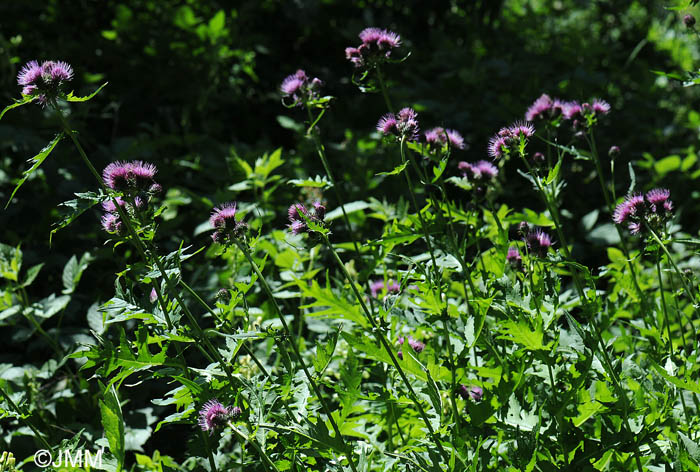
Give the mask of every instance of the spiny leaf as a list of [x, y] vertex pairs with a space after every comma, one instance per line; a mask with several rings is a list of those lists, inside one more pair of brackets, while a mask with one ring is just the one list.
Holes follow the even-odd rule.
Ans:
[[21, 100], [17, 101], [14, 103], [4, 108], [0, 113], [0, 118], [1, 120], [4, 115], [4, 114], [10, 110], [24, 105], [33, 101], [36, 97], [32, 96], [26, 96]]
[[61, 132], [43, 149], [37, 155], [27, 161], [33, 163], [32, 167], [24, 172], [22, 177], [14, 189], [5, 207], [7, 208], [18, 190], [32, 173], [40, 166], [53, 150], [65, 133]]
[[71, 92], [65, 97], [66, 101], [71, 102], [85, 102], [91, 99], [99, 93], [108, 83], [107, 81], [92, 93], [84, 97], [80, 97], [76, 96]]
[[53, 235], [70, 224], [87, 210], [108, 198], [108, 196], [99, 194], [92, 192], [87, 192], [83, 193], [75, 193], [76, 199], [70, 200], [59, 204], [59, 207], [65, 207], [69, 210], [62, 216], [61, 220], [55, 223], [53, 228], [50, 233], [49, 238], [49, 244], [51, 245]]

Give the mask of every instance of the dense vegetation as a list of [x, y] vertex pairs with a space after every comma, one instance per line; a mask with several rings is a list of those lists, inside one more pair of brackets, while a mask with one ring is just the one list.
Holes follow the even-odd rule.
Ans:
[[[446, 471], [687, 471], [700, 467], [699, 256], [700, 167], [696, 146], [700, 129], [700, 30], [695, 26], [696, 1], [477, 0], [468, 2], [322, 1], [201, 2], [197, 1], [64, 2], [52, 0], [0, 3], [0, 109], [0, 222], [0, 420], [0, 471], [34, 470], [52, 456], [55, 470]], [[65, 456], [103, 449], [100, 463], [66, 464]]]

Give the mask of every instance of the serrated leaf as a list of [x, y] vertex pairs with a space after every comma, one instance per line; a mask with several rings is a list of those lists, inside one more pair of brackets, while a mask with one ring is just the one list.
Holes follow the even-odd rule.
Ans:
[[543, 345], [543, 333], [540, 328], [533, 331], [525, 322], [506, 321], [500, 325], [499, 331], [504, 335], [498, 337], [497, 339], [505, 339], [519, 344], [530, 350], [542, 350], [548, 348], [548, 346]]
[[332, 187], [332, 185], [328, 178], [324, 176], [317, 175], [314, 179], [293, 179], [288, 181], [288, 183], [297, 187], [307, 187], [320, 188], [324, 189]]
[[23, 176], [15, 187], [5, 207], [6, 208], [8, 207], [14, 196], [30, 175], [39, 168], [39, 167], [50, 154], [58, 143], [62, 138], [65, 133], [61, 132], [44, 148], [35, 156], [27, 161], [34, 163], [28, 170], [24, 171]]
[[62, 275], [62, 280], [64, 287], [63, 294], [69, 294], [73, 293], [79, 282], [85, 269], [87, 268], [93, 257], [88, 253], [84, 253], [79, 262], [75, 255], [73, 255], [65, 266]]
[[51, 231], [49, 237], [49, 244], [51, 245], [53, 235], [60, 230], [71, 224], [72, 222], [86, 211], [95, 205], [109, 198], [108, 196], [99, 194], [92, 192], [87, 192], [83, 193], [75, 193], [76, 199], [70, 200], [59, 204], [59, 208], [63, 207], [67, 208], [66, 212], [58, 222], [54, 223], [54, 227]]
[[31, 96], [26, 96], [21, 100], [17, 101], [14, 103], [5, 107], [0, 113], [0, 118], [1, 120], [4, 115], [4, 114], [12, 109], [22, 106], [28, 103], [30, 103], [37, 97]]
[[314, 301], [299, 308], [325, 307], [325, 309], [311, 312], [306, 316], [338, 318], [353, 322], [363, 327], [368, 327], [368, 321], [363, 313], [357, 305], [338, 295], [328, 286], [323, 288], [314, 280], [309, 288], [307, 281], [299, 280], [297, 283], [304, 297], [313, 299]]
[[71, 92], [65, 97], [66, 101], [71, 102], [85, 102], [91, 99], [99, 93], [108, 83], [107, 81], [92, 93], [84, 97], [80, 97], [76, 96]]
[[698, 394], [700, 394], [700, 386], [696, 383], [691, 383], [672, 376], [667, 373], [665, 369], [660, 366], [652, 361], [650, 361], [652, 368], [662, 377], [670, 383], [675, 386], [682, 389]]
[[408, 164], [408, 160], [402, 164], [396, 167], [391, 171], [387, 172], [380, 172], [374, 175], [379, 176], [385, 176], [396, 175], [402, 173]]
[[105, 389], [103, 385], [104, 393], [103, 400], [99, 401], [102, 423], [112, 454], [116, 457], [118, 462], [117, 471], [121, 471], [125, 460], [124, 420], [122, 412], [115, 387], [112, 385]]

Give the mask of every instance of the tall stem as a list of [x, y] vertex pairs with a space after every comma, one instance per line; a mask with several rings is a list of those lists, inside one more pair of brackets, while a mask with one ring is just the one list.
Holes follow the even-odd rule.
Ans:
[[416, 407], [440, 453], [445, 461], [449, 463], [449, 458], [433, 428], [412, 386], [405, 373], [398, 362], [386, 338], [369, 311], [360, 293], [334, 248], [324, 233], [322, 237], [341, 270], [345, 278], [351, 287], [355, 296], [360, 304], [366, 317], [372, 326], [372, 331], [377, 339], [389, 356], [392, 363], [397, 370], [402, 380], [408, 389], [409, 395]]
[[248, 248], [238, 240], [235, 240], [235, 244], [241, 251], [250, 264], [258, 278], [259, 281], [269, 299], [272, 303], [285, 333], [288, 338], [294, 354], [306, 377], [320, 402], [325, 413], [334, 430], [336, 436], [341, 442], [345, 451], [348, 456], [348, 460], [353, 472], [358, 472], [357, 468], [354, 462], [352, 451], [345, 441], [326, 401], [322, 395], [320, 390], [316, 382], [310, 373], [301, 355], [294, 337], [282, 313], [269, 285], [252, 257]]
[[[314, 121], [310, 107], [306, 106], [309, 119], [310, 125], [307, 131], [307, 135], [311, 134], [318, 154], [327, 175], [330, 181], [340, 208], [357, 256], [360, 263], [362, 261], [362, 257], [357, 239], [354, 234], [353, 229], [345, 208], [345, 202], [342, 197], [336, 181], [332, 172], [326, 156], [325, 148], [314, 129], [321, 116]], [[369, 285], [369, 280], [365, 280], [365, 289], [367, 294], [371, 293]], [[370, 308], [374, 314], [374, 308], [372, 298], [370, 296]]]
[[36, 428], [28, 418], [29, 415], [22, 410], [11, 398], [4, 390], [0, 385], [0, 393], [15, 412], [19, 417], [20, 421], [21, 421], [31, 429], [34, 434], [36, 438], [48, 451], [52, 451], [52, 447], [44, 437], [40, 431]]

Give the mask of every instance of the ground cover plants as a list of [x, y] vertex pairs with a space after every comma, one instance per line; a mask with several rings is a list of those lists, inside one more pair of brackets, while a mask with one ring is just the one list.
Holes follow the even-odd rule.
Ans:
[[[0, 249], [0, 319], [7, 348], [0, 356], [0, 470], [219, 471], [686, 471], [700, 468], [699, 291], [697, 158], [694, 147], [700, 119], [691, 106], [677, 107], [667, 131], [625, 134], [624, 96], [615, 85], [585, 94], [568, 78], [551, 87], [518, 91], [518, 80], [509, 79], [510, 90], [528, 95], [519, 105], [490, 110], [473, 101], [466, 121], [419, 93], [441, 87], [440, 79], [423, 88], [411, 63], [425, 57], [420, 35], [409, 36], [399, 20], [358, 24], [350, 41], [333, 52], [343, 63], [331, 74], [319, 55], [306, 62], [303, 50], [267, 73], [269, 104], [246, 116], [264, 138], [250, 149], [218, 142], [219, 116], [207, 117], [208, 101], [193, 100], [170, 135], [155, 123], [139, 122], [148, 133], [119, 141], [117, 102], [105, 108], [115, 117], [108, 132], [91, 107], [117, 86], [108, 74], [76, 73], [82, 65], [45, 47], [38, 59], [18, 58], [11, 102], [0, 113], [0, 126], [15, 116], [42, 117], [40, 134], [14, 132], [8, 138], [17, 154], [49, 135], [23, 169], [15, 163], [3, 169], [3, 211], [34, 222], [48, 217], [51, 225], [38, 235], [21, 239], [22, 223], [3, 233]], [[683, 1], [660, 10], [636, 2], [624, 12], [632, 20], [663, 12], [671, 19], [657, 22], [620, 69], [630, 88], [648, 79], [657, 84], [645, 99], [680, 103], [672, 94], [693, 93], [698, 45], [692, 2]], [[244, 95], [237, 73], [259, 81], [252, 55], [225, 43], [239, 12], [218, 9], [204, 22], [190, 6], [174, 9], [173, 23], [207, 48], [188, 48], [202, 64], [213, 63], [211, 81], [222, 87], [223, 64], [235, 58], [230, 87]], [[452, 8], [452, 13], [502, 27], [522, 16], [560, 15], [562, 9], [525, 1]], [[145, 22], [156, 4], [135, 2], [134, 10], [120, 6], [103, 38], [124, 41], [133, 17]], [[675, 59], [629, 74], [629, 67], [650, 41]], [[648, 151], [629, 152], [664, 136], [673, 133], [676, 153], [657, 159]], [[286, 146], [272, 146], [264, 133], [274, 125], [284, 130]], [[585, 8], [568, 2], [574, 15], [606, 15], [605, 5]], [[158, 153], [181, 146], [188, 151], [178, 158], [161, 158]], [[217, 94], [206, 85], [199, 90], [212, 102]], [[178, 42], [168, 52], [175, 58], [184, 45]], [[197, 116], [205, 122], [196, 133], [191, 127]], [[45, 217], [37, 204], [53, 201]], [[52, 251], [66, 257], [36, 258]], [[357, 110], [347, 121], [342, 111]]]

